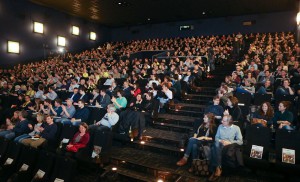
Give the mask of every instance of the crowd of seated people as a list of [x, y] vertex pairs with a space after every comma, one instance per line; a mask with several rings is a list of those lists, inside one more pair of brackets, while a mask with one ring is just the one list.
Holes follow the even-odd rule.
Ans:
[[[228, 58], [236, 56], [235, 46], [237, 39], [236, 35], [206, 36], [185, 38], [153, 39], [136, 41], [108, 43], [95, 49], [76, 54], [68, 54], [42, 61], [16, 66], [12, 69], [0, 69], [0, 92], [2, 99], [1, 122], [3, 128], [0, 135], [10, 139], [24, 135], [31, 136], [33, 131], [38, 132], [33, 134], [52, 141], [56, 123], [70, 124], [86, 128], [80, 124], [87, 121], [91, 131], [100, 129], [105, 127], [111, 129], [117, 124], [116, 132], [128, 134], [130, 129], [139, 131], [137, 136], [141, 136], [144, 126], [151, 124], [151, 116], [155, 110], [155, 105], [160, 112], [166, 112], [167, 106], [170, 101], [176, 99], [180, 100], [182, 92], [189, 92], [194, 82], [201, 82], [202, 77], [207, 75], [208, 65], [210, 70], [214, 69], [213, 63], [224, 63]], [[241, 127], [242, 112], [238, 104], [238, 99], [232, 95], [236, 92], [248, 92], [252, 95], [257, 92], [270, 93], [277, 95], [285, 94], [290, 95], [299, 94], [300, 72], [298, 61], [300, 51], [294, 40], [294, 35], [290, 33], [262, 34], [256, 34], [244, 35], [244, 39], [251, 43], [248, 53], [244, 56], [244, 60], [240, 61], [232, 75], [226, 77], [214, 99], [214, 106], [209, 107], [207, 112], [215, 114], [217, 119], [231, 124], [224, 124], [224, 128], [234, 123]], [[279, 110], [272, 119], [268, 116], [268, 122], [278, 123], [275, 127], [293, 129], [290, 116], [287, 112], [288, 104], [280, 102]], [[143, 50], [171, 50], [164, 59], [130, 59], [130, 54]], [[39, 139], [22, 138], [22, 143], [36, 147], [40, 146], [44, 141]], [[38, 127], [37, 112], [45, 114], [46, 122], [44, 127]], [[119, 120], [110, 122], [109, 118], [112, 114]], [[229, 144], [223, 138], [219, 136], [220, 144]], [[214, 153], [220, 153], [220, 146], [215, 146]], [[134, 115], [134, 122], [126, 119], [129, 115]], [[37, 121], [29, 125], [29, 121], [25, 118]], [[99, 115], [97, 119], [92, 118], [93, 113]], [[78, 141], [80, 137], [76, 137], [73, 142]], [[16, 115], [11, 118], [15, 111], [18, 111]], [[217, 160], [215, 168], [219, 165]], [[4, 99], [9, 97], [14, 99]], [[186, 158], [191, 154], [186, 154]]]
[[[209, 146], [209, 152], [205, 155], [210, 161], [210, 167], [213, 172], [208, 181], [216, 181], [222, 172], [222, 149], [242, 145], [243, 141], [242, 133], [246, 130], [246, 125], [252, 124], [263, 127], [268, 127], [276, 129], [291, 130], [298, 129], [299, 125], [297, 117], [299, 108], [298, 97], [300, 93], [299, 88], [300, 81], [299, 62], [300, 50], [294, 39], [294, 35], [290, 33], [275, 33], [273, 34], [251, 34], [253, 41], [250, 45], [249, 51], [244, 55], [244, 59], [236, 64], [236, 68], [231, 75], [225, 77], [225, 80], [217, 90], [217, 94], [213, 99], [213, 104], [206, 108], [203, 120], [203, 124], [196, 128], [194, 136], [189, 139], [183, 158], [176, 164], [180, 166], [185, 165], [191, 155], [193, 159], [199, 158], [199, 148], [203, 145]], [[250, 113], [250, 117], [245, 118], [241, 107], [246, 107], [246, 111], [250, 109], [250, 105], [239, 104], [238, 93], [249, 95], [250, 103], [255, 99], [255, 94], [271, 94], [272, 99], [269, 101], [262, 101], [257, 110]], [[278, 100], [282, 95], [298, 96], [291, 99], [293, 100]], [[217, 130], [211, 127], [218, 124], [217, 119], [223, 118]], [[193, 168], [188, 170], [192, 172]], [[295, 109], [288, 109], [291, 107]]]
[[[115, 131], [119, 133], [129, 135], [130, 129], [138, 132], [136, 136], [141, 137], [144, 127], [152, 124], [151, 118], [155, 112], [166, 112], [169, 102], [175, 99], [180, 100], [183, 92], [188, 92], [195, 80], [199, 82], [207, 75], [207, 60], [212, 65], [216, 62], [225, 62], [231, 55], [235, 34], [224, 36], [209, 36], [182, 38], [158, 39], [108, 43], [95, 49], [75, 54], [69, 53], [38, 62], [15, 66], [13, 69], [0, 69], [1, 119], [1, 127], [0, 136], [28, 145], [39, 148], [46, 141], [56, 140], [56, 124], [69, 125], [89, 129], [81, 125], [84, 121], [89, 125], [91, 131], [106, 128], [111, 129], [116, 125]], [[141, 50], [169, 50], [165, 59], [129, 59], [131, 54]], [[115, 116], [112, 123], [109, 119], [111, 115]], [[75, 151], [76, 149], [70, 145], [69, 149]], [[135, 119], [127, 119], [131, 115]], [[78, 136], [73, 142], [78, 141]]]

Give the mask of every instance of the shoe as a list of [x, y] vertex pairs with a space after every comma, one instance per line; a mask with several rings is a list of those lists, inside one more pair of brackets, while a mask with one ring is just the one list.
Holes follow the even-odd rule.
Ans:
[[219, 167], [217, 167], [215, 172], [215, 176], [219, 176], [217, 177], [221, 176], [222, 172], [222, 169]]
[[218, 180], [219, 177], [221, 176], [222, 170], [220, 167], [217, 167], [214, 173], [209, 177], [208, 181], [212, 182]]
[[176, 163], [178, 167], [179, 166], [182, 166], [186, 164], [187, 163], [187, 159], [183, 157], [181, 160]]
[[194, 171], [193, 172], [193, 167], [189, 168], [188, 171], [189, 173], [193, 173]]
[[214, 181], [215, 175], [214, 176], [215, 172], [214, 171], [208, 179], [208, 181]]

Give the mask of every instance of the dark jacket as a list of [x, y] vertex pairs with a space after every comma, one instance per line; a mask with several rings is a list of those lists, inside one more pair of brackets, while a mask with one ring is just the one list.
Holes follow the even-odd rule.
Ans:
[[28, 127], [29, 121], [27, 119], [17, 122], [15, 126], [12, 130], [15, 134], [17, 136], [27, 133], [31, 132], [30, 131], [30, 129]]
[[[70, 94], [69, 98], [72, 98], [73, 102], [78, 102], [79, 99], [80, 97], [80, 94], [78, 93], [74, 95], [74, 93]], [[74, 97], [72, 98], [72, 96]], [[73, 95], [74, 95], [74, 96]]]
[[81, 108], [83, 109], [78, 108], [75, 113], [73, 117], [73, 118], [77, 119], [81, 119], [82, 123], [83, 122], [87, 121], [90, 113], [89, 109], [86, 107]]
[[111, 102], [111, 98], [110, 97], [108, 94], [105, 94], [104, 97], [100, 96], [100, 100], [99, 104], [100, 104], [102, 108], [106, 108]]
[[49, 125], [45, 123], [42, 127], [44, 127], [44, 130], [42, 131], [40, 136], [45, 139], [49, 141], [52, 141], [56, 139], [55, 137], [56, 135], [57, 129], [57, 125], [54, 123], [50, 125]]

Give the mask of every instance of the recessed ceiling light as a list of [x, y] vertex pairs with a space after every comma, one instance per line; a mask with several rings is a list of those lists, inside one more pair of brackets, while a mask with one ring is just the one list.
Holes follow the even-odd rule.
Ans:
[[207, 13], [205, 12], [201, 13], [204, 15]]
[[147, 20], [150, 21], [152, 19], [148, 18]]
[[119, 5], [123, 4], [121, 3], [123, 2], [118, 2]]

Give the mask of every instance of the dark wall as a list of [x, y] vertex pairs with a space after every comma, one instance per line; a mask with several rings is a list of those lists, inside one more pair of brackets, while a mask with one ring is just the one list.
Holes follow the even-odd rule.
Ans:
[[[142, 39], [153, 38], [180, 37], [184, 37], [196, 35], [228, 34], [236, 32], [246, 33], [253, 32], [264, 32], [287, 31], [295, 31], [296, 25], [295, 16], [296, 18], [296, 12], [281, 12], [279, 13], [264, 14], [254, 15], [240, 16], [208, 19], [188, 21], [182, 22], [173, 22], [169, 23], [157, 24], [116, 28], [112, 30], [112, 41]], [[180, 25], [194, 25], [194, 30], [187, 31], [180, 31], [179, 28]], [[242, 23], [244, 21], [250, 21], [255, 20], [255, 24], [251, 26], [243, 26]]]
[[[110, 33], [109, 28], [78, 18], [44, 7], [31, 3], [26, 0], [0, 0], [0, 21], [1, 25], [0, 32], [0, 43], [1, 47], [0, 52], [0, 67], [10, 67], [19, 63], [23, 63], [34, 60], [39, 60], [45, 56], [51, 51], [57, 51], [57, 34], [66, 37], [67, 41], [67, 45], [66, 49], [71, 52], [83, 50], [87, 48], [95, 47], [104, 42], [110, 40]], [[7, 53], [7, 40], [19, 41], [21, 52], [19, 55]], [[33, 33], [33, 21], [44, 23], [44, 34]], [[71, 26], [74, 25], [80, 27], [80, 36], [71, 35]], [[97, 34], [97, 40], [93, 41], [89, 40], [89, 32], [94, 30]]]

